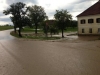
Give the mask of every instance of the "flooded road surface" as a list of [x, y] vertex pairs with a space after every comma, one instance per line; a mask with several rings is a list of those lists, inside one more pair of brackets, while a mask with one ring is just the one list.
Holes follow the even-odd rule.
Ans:
[[1, 36], [0, 34], [0, 75], [100, 75], [100, 40], [93, 41], [77, 42], [59, 42], [41, 41], [29, 41], [19, 40], [9, 35], [9, 30], [7, 31], [2, 31], [2, 33], [0, 32]]
[[0, 40], [9, 40], [16, 39], [14, 37], [10, 35], [10, 33], [12, 30], [13, 29], [10, 30], [0, 31]]

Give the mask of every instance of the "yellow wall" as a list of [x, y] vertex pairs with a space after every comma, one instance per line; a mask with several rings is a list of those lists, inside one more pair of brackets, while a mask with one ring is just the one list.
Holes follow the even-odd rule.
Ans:
[[[100, 33], [98, 33], [98, 28], [100, 28], [100, 23], [96, 23], [96, 19], [99, 18], [100, 18], [100, 13], [99, 15], [95, 15], [87, 16], [77, 17], [78, 21], [78, 34], [96, 34], [100, 34]], [[88, 19], [94, 19], [94, 23], [88, 23]], [[85, 24], [81, 24], [80, 21], [80, 20], [84, 19], [85, 19]], [[92, 28], [92, 33], [89, 33], [89, 28]], [[82, 29], [84, 29], [85, 33], [82, 33]]]

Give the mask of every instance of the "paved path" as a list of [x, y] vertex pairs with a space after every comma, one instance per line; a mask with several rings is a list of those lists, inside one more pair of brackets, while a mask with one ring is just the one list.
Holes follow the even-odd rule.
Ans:
[[9, 29], [8, 31], [4, 31], [0, 32], [0, 75], [100, 75], [100, 41], [93, 41], [79, 42], [75, 43], [67, 42], [57, 42], [39, 41], [27, 41], [19, 40], [9, 35]]

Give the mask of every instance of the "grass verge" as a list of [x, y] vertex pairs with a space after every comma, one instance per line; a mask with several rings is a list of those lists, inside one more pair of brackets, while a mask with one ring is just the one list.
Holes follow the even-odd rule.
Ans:
[[13, 31], [11, 31], [10, 34], [11, 35], [15, 37], [19, 38], [18, 34]]
[[13, 26], [0, 26], [0, 31], [4, 30], [13, 29]]
[[56, 40], [61, 38], [59, 37], [45, 37], [43, 34], [43, 33], [35, 35], [36, 34], [22, 34], [23, 37], [19, 37], [18, 34], [13, 31], [10, 33], [10, 34], [15, 37], [20, 38], [26, 39], [30, 39], [43, 40]]
[[[35, 32], [35, 29], [34, 28], [26, 27], [22, 29], [22, 32]], [[37, 32], [43, 32], [43, 30], [41, 29], [37, 29]]]
[[[65, 29], [64, 32], [74, 32], [78, 30], [78, 28], [77, 27], [73, 28], [71, 27], [69, 27]], [[35, 32], [35, 29], [34, 28], [26, 27], [24, 28], [23, 28], [22, 32]], [[43, 29], [38, 29], [37, 32], [43, 32]], [[61, 30], [58, 31], [61, 32]]]
[[72, 27], [68, 27], [68, 28], [63, 31], [66, 32], [73, 32], [78, 31], [78, 28], [77, 27], [73, 28]]

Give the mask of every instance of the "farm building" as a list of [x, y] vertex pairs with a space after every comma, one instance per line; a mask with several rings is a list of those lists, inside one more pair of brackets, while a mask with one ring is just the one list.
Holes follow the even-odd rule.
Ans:
[[81, 35], [100, 35], [100, 0], [93, 5], [87, 9], [77, 16], [78, 22], [78, 34]]

